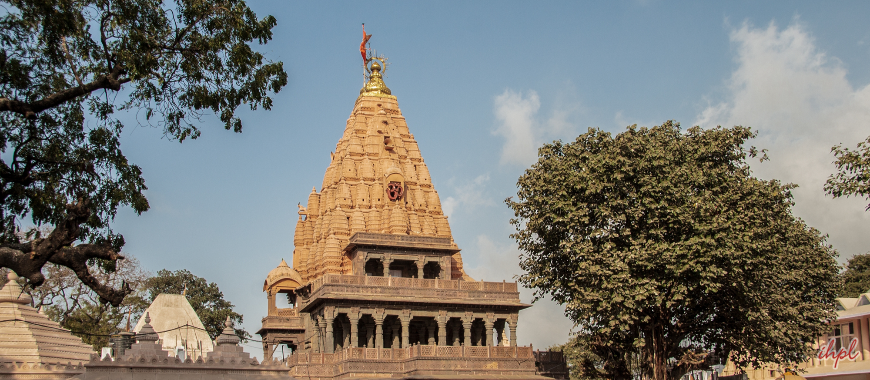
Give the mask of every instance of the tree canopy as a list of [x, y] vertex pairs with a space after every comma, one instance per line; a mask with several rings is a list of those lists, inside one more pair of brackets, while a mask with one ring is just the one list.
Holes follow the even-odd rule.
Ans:
[[[836, 198], [844, 196], [860, 196], [870, 198], [870, 136], [866, 141], [860, 142], [853, 151], [840, 145], [833, 147], [832, 150], [836, 158], [834, 162], [837, 168], [837, 173], [830, 176], [825, 185], [825, 191], [830, 195]], [[870, 210], [870, 205], [869, 203], [865, 210]]]
[[865, 293], [870, 292], [870, 253], [856, 255], [849, 259], [845, 267], [846, 270], [841, 275], [844, 283], [843, 290], [840, 296], [848, 298], [856, 298]]
[[[213, 340], [223, 331], [225, 322], [229, 316], [236, 326], [240, 326], [243, 321], [243, 316], [233, 310], [234, 305], [225, 299], [217, 284], [213, 282], [209, 283], [203, 278], [197, 276], [186, 270], [169, 271], [165, 269], [158, 271], [157, 275], [148, 279], [144, 285], [151, 303], [160, 293], [175, 294], [184, 294], [203, 324], [208, 333]], [[243, 340], [250, 338], [250, 334], [242, 329], [236, 328], [236, 334]]]
[[535, 291], [536, 297], [550, 297], [561, 304], [602, 363], [599, 368], [607, 378], [630, 378], [633, 352], [639, 352], [639, 369], [647, 376], [659, 380], [678, 374], [667, 371], [702, 350], [712, 350], [729, 357], [739, 367], [764, 363], [797, 363], [812, 354], [806, 342], [815, 340], [826, 327], [824, 321], [835, 317], [834, 304], [839, 288], [836, 252], [824, 242], [826, 237], [791, 214], [793, 185], [753, 177], [746, 158], [765, 158], [765, 153], [744, 145], [755, 133], [744, 127], [682, 130], [676, 122], [650, 128], [629, 127], [617, 136], [594, 128], [569, 143], [557, 141], [539, 148], [539, 160], [519, 178], [517, 198], [505, 200], [514, 211], [515, 238], [522, 252], [520, 282]]
[[[124, 283], [114, 287], [100, 282], [90, 271], [91, 263], [113, 271], [125, 240], [109, 226], [119, 207], [130, 207], [139, 214], [149, 208], [141, 169], [126, 159], [119, 146], [123, 125], [115, 111], [135, 114], [137, 123], [162, 128], [167, 137], [179, 141], [200, 136], [196, 123], [207, 113], [217, 114], [225, 128], [240, 132], [243, 124], [236, 113], [238, 106], [271, 109], [270, 92], [278, 92], [288, 81], [281, 62], [270, 62], [251, 45], [270, 41], [276, 21], [271, 15], [261, 19], [241, 0], [178, 0], [170, 3], [157, 0], [0, 0], [0, 112], [0, 267], [11, 268], [32, 286], [40, 286], [45, 278], [41, 271], [48, 262], [68, 268], [101, 299], [117, 307], [132, 289]], [[34, 234], [22, 239], [18, 233], [25, 223], [53, 228], [48, 235]]]

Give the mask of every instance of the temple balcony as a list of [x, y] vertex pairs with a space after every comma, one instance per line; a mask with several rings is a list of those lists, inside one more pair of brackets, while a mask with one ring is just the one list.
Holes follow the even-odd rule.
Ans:
[[308, 312], [322, 301], [331, 300], [396, 302], [430, 304], [481, 305], [515, 307], [525, 308], [529, 305], [520, 302], [517, 284], [513, 282], [491, 282], [393, 277], [360, 276], [327, 274], [317, 279], [300, 289], [308, 295], [299, 299], [299, 309], [303, 312]]
[[304, 323], [301, 317], [300, 317], [298, 309], [276, 309], [274, 314], [262, 318], [262, 324], [261, 331], [265, 329], [276, 329], [287, 330], [304, 329]]

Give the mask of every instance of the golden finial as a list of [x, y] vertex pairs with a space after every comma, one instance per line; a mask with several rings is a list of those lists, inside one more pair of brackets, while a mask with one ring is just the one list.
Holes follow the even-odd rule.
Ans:
[[366, 34], [363, 22], [363, 39], [359, 48], [363, 60], [364, 74], [367, 80], [364, 86], [360, 91], [360, 96], [364, 96], [387, 97], [395, 99], [390, 90], [385, 84], [383, 80], [382, 71], [386, 71], [387, 67], [387, 58], [383, 56], [378, 56], [374, 50], [366, 46], [372, 35]]
[[381, 73], [382, 65], [377, 61], [382, 59], [378, 57], [370, 57], [371, 64], [370, 73], [368, 76], [368, 81], [360, 91], [360, 96], [393, 97], [389, 88], [385, 84]]

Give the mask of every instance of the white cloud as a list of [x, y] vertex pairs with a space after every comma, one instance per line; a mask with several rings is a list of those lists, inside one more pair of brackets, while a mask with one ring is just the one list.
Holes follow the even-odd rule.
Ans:
[[574, 98], [573, 89], [569, 84], [567, 90], [558, 92], [554, 97], [553, 106], [549, 117], [542, 122], [538, 114], [541, 104], [538, 93], [531, 89], [525, 94], [507, 88], [502, 94], [495, 97], [494, 102], [494, 112], [497, 122], [497, 128], [492, 132], [504, 138], [505, 142], [502, 151], [500, 163], [528, 167], [537, 160], [537, 150], [546, 140], [560, 138], [572, 138], [577, 135], [577, 125], [574, 121], [577, 115], [582, 112], [582, 104]]
[[455, 197], [449, 196], [441, 202], [442, 206], [442, 210], [445, 215], [449, 218], [453, 215], [453, 212], [456, 208], [459, 202]]
[[515, 164], [526, 167], [536, 160], [537, 154], [538, 141], [535, 137], [535, 130], [537, 123], [534, 118], [540, 107], [540, 102], [537, 92], [530, 90], [525, 98], [521, 93], [506, 89], [503, 93], [495, 98], [494, 112], [499, 124], [495, 133], [505, 138], [505, 144], [502, 151], [501, 164]]
[[743, 125], [759, 131], [759, 136], [749, 144], [768, 149], [769, 162], [752, 164], [754, 172], [760, 177], [798, 184], [799, 188], [794, 190], [796, 214], [813, 226], [830, 235], [830, 241], [844, 258], [870, 250], [870, 213], [864, 212], [865, 201], [858, 199], [832, 199], [823, 192], [824, 181], [835, 170], [830, 147], [842, 143], [851, 148], [870, 134], [870, 86], [856, 89], [846, 79], [847, 71], [836, 58], [830, 57], [816, 46], [813, 38], [800, 23], [795, 22], [782, 30], [772, 23], [765, 28], [755, 28], [745, 23], [731, 32], [730, 40], [735, 48], [737, 68], [726, 82], [728, 92], [724, 101], [712, 104], [701, 111], [694, 124], [704, 127]]
[[[569, 333], [574, 324], [564, 314], [564, 308], [548, 298], [537, 301], [532, 307], [521, 312], [517, 332], [519, 345], [531, 345], [544, 350], [551, 345], [565, 343], [569, 338]], [[522, 272], [519, 267], [519, 258], [520, 252], [514, 244], [501, 244], [492, 240], [488, 235], [478, 235], [475, 246], [471, 249], [466, 249], [465, 254], [471, 254], [475, 256], [479, 265], [473, 268], [465, 268], [466, 273], [476, 280], [493, 281], [505, 280], [510, 281]], [[530, 303], [533, 295], [531, 290], [519, 287], [521, 302]]]
[[465, 181], [457, 184], [455, 179], [451, 179], [448, 183], [448, 185], [455, 196], [448, 196], [442, 202], [442, 210], [449, 219], [461, 206], [464, 210], [471, 210], [478, 206], [486, 206], [495, 204], [494, 200], [486, 196], [486, 191], [483, 191], [490, 179], [489, 174], [483, 174], [470, 181]]

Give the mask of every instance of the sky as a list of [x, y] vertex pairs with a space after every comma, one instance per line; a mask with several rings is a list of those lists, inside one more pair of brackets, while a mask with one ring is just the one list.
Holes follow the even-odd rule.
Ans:
[[[201, 138], [181, 143], [164, 138], [161, 130], [128, 123], [121, 145], [129, 160], [143, 168], [151, 210], [138, 217], [129, 209], [121, 210], [113, 226], [127, 241], [124, 251], [138, 258], [147, 271], [186, 269], [217, 284], [245, 319], [242, 327], [252, 333], [258, 330], [268, 307], [262, 287], [266, 274], [283, 260], [291, 261], [297, 202], [305, 203], [312, 187], [318, 187], [364, 80], [358, 46], [363, 22], [377, 52], [390, 58], [385, 81], [393, 92], [426, 161], [469, 275], [487, 281], [512, 280], [520, 273], [518, 248], [512, 239], [511, 212], [503, 200], [516, 194], [516, 179], [535, 161], [538, 146], [554, 140], [570, 140], [594, 127], [617, 134], [629, 125], [652, 126], [674, 119], [685, 127], [748, 126], [759, 133], [749, 144], [768, 150], [769, 162], [751, 164], [755, 176], [796, 184], [794, 214], [829, 236], [828, 242], [840, 253], [840, 261], [870, 251], [870, 213], [864, 211], [867, 199], [833, 199], [823, 193], [824, 180], [835, 170], [831, 146], [853, 147], [870, 133], [870, 2], [741, 1], [725, 2], [664, 2], [651, 0], [599, 2], [567, 1], [531, 2], [503, 1], [447, 2], [330, 2], [252, 1], [248, 3], [260, 18], [270, 14], [278, 19], [272, 42], [257, 48], [273, 61], [283, 61], [290, 83], [273, 98], [273, 110], [241, 111], [245, 128], [241, 134], [225, 131], [216, 117], [203, 118]], [[572, 325], [559, 305], [544, 298], [520, 314], [519, 343], [542, 349], [568, 340]], [[245, 350], [261, 358], [261, 345], [249, 341]], [[521, 290], [522, 301], [532, 302], [532, 291]]]

